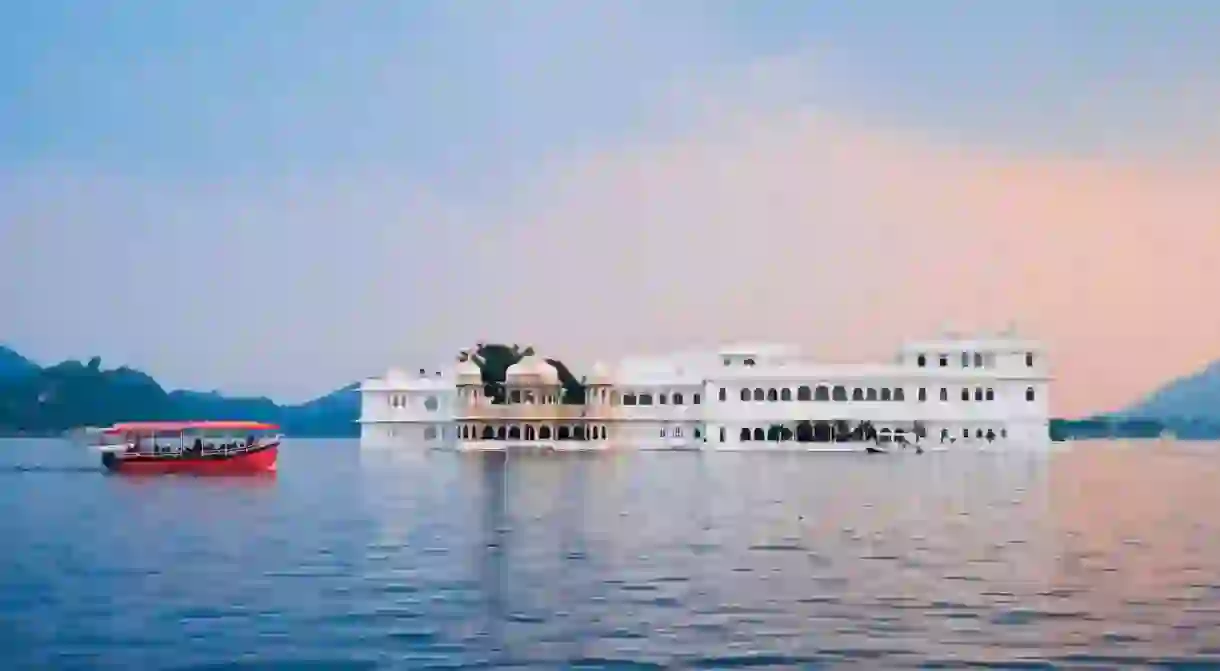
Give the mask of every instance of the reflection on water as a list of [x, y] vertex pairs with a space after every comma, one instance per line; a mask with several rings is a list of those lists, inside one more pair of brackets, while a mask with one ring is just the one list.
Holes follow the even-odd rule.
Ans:
[[631, 453], [548, 455], [359, 452], [355, 443], [295, 441], [285, 446], [279, 477], [268, 481], [107, 477], [89, 467], [92, 456], [57, 443], [1, 443], [0, 533], [13, 551], [0, 556], [0, 659], [9, 668], [187, 668], [226, 663], [321, 663], [327, 668], [416, 668], [423, 665], [684, 665], [699, 668], [857, 664], [871, 668], [998, 665], [1020, 661], [1101, 666], [1220, 660], [1220, 522], [1216, 518], [1220, 456], [1213, 446], [1085, 444], [1046, 455], [928, 453], [916, 455]]

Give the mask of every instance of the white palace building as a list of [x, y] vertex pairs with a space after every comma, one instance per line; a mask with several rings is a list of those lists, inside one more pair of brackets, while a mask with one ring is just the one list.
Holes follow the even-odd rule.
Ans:
[[586, 392], [583, 404], [564, 404], [558, 371], [539, 357], [527, 356], [508, 369], [501, 403], [488, 396], [478, 364], [468, 358], [447, 371], [408, 373], [396, 369], [362, 384], [361, 437], [362, 445], [469, 450], [501, 450], [515, 447], [562, 450], [650, 449], [843, 451], [863, 449], [856, 427], [871, 426], [881, 442], [902, 438], [948, 449], [987, 445], [1046, 445], [1049, 441], [1048, 387], [1051, 377], [1043, 348], [1036, 342], [1018, 337], [1011, 331], [995, 336], [947, 336], [903, 344], [892, 363], [831, 364], [808, 360], [795, 347], [783, 345], [737, 345], [710, 351], [626, 359], [613, 366], [595, 364], [583, 378]]

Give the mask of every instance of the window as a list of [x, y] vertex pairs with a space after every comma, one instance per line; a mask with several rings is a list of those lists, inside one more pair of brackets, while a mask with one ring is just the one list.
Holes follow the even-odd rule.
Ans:
[[1033, 367], [1034, 363], [1034, 357], [1033, 353], [1026, 353], [1025, 358], [1025, 365], [1028, 367]]
[[702, 438], [702, 431], [700, 427], [695, 427], [694, 430], [694, 439], [698, 439]]
[[917, 367], [926, 367], [927, 359], [926, 355], [921, 353], [917, 357]]
[[984, 365], [983, 355], [980, 353], [975, 353], [973, 356], [973, 362], [975, 367], [982, 368]]
[[970, 401], [970, 392], [968, 388], [963, 388], [961, 391], [961, 401]]
[[970, 363], [970, 358], [969, 353], [963, 352], [961, 355], [961, 366], [964, 368], [969, 367]]
[[792, 394], [791, 389], [787, 388], [783, 388], [780, 392], [780, 401], [788, 402], [792, 400]]
[[1027, 387], [1026, 391], [1025, 396], [1027, 402], [1033, 402], [1035, 399], [1035, 391], [1033, 387]]
[[[797, 388], [797, 401], [808, 401], [812, 400], [812, 395], [810, 387], [803, 385]], [[826, 388], [820, 388], [824, 390]]]
[[521, 431], [519, 426], [513, 425], [508, 430], [508, 440], [521, 440]]
[[697, 405], [701, 404], [701, 395], [698, 393], [694, 393], [692, 399], [692, 404]]
[[868, 388], [866, 394], [866, 401], [876, 401], [878, 397], [877, 396], [877, 390], [874, 388]]
[[765, 441], [764, 433], [763, 429], [759, 428], [755, 428], [753, 431], [753, 441]]
[[724, 357], [722, 361], [724, 366], [730, 366], [731, 362], [731, 361], [728, 357]]
[[746, 442], [751, 440], [751, 433], [750, 429], [746, 428], [742, 428], [740, 432], [740, 441]]
[[939, 400], [942, 402], [948, 402], [948, 392], [947, 388], [940, 388]]
[[429, 441], [437, 439], [437, 428], [431, 425], [425, 426], [424, 435], [424, 439]]
[[814, 399], [816, 401], [821, 401], [825, 402], [830, 400], [830, 390], [826, 386], [820, 385], [816, 388]]
[[894, 390], [893, 395], [893, 400], [900, 402], [905, 401], [905, 395], [904, 388], [900, 387]]
[[436, 411], [439, 406], [438, 399], [434, 396], [430, 396], [425, 399], [424, 406], [427, 411], [432, 412]]
[[538, 436], [540, 440], [550, 440], [552, 433], [550, 426], [546, 425], [542, 425], [538, 430]]
[[980, 387], [975, 389], [974, 394], [974, 400], [978, 402], [983, 401], [983, 389]]
[[977, 439], [982, 439], [984, 434], [983, 430], [980, 428], [976, 430], [975, 435]]
[[882, 388], [880, 391], [880, 401], [891, 401], [891, 390], [888, 388]]
[[525, 404], [531, 404], [535, 403], [535, 397], [533, 391], [525, 390], [522, 397]]
[[967, 428], [963, 428], [962, 432], [963, 438], [969, 438], [970, 434], [969, 429]]
[[753, 400], [759, 402], [763, 401], [765, 396], [763, 389], [759, 388], [755, 388], [753, 392]]
[[994, 401], [995, 396], [993, 388], [987, 388], [985, 392], [985, 400], [990, 401]]
[[652, 394], [648, 393], [641, 393], [638, 398], [639, 405], [644, 406], [651, 406], [653, 403], [653, 398]]
[[740, 395], [741, 401], [746, 402], [751, 401], [750, 391], [749, 389], [742, 389]]
[[724, 427], [720, 427], [719, 432], [719, 438], [721, 443], [726, 442], [726, 430]]
[[662, 393], [658, 395], [657, 400], [659, 405], [666, 405], [668, 400], [666, 394]]
[[852, 394], [852, 401], [864, 401], [864, 393], [863, 389], [859, 388], [854, 388]]
[[634, 393], [628, 392], [623, 395], [622, 400], [622, 405], [627, 406], [633, 406], [637, 405], [637, 397]]
[[927, 392], [926, 388], [921, 387], [918, 391], [918, 395], [917, 397], [919, 402], [926, 402], [927, 398]]
[[767, 400], [771, 402], [778, 401], [778, 394], [776, 388], [772, 388], [767, 391]]
[[1003, 438], [1007, 438], [1007, 432], [1006, 428], [1002, 428], [1000, 431], [1000, 437]]
[[665, 438], [667, 434], [667, 431], [665, 427], [661, 427], [659, 430], [659, 435], [661, 438]]
[[755, 366], [755, 360], [752, 358], [746, 358], [742, 363], [746, 366], [751, 367]]
[[509, 397], [509, 402], [512, 404], [517, 404], [521, 403], [521, 394], [520, 390], [515, 389], [510, 392]]
[[848, 400], [847, 391], [844, 386], [834, 386], [832, 393], [832, 399], [837, 402], [844, 402]]
[[940, 367], [948, 367], [948, 354], [939, 354], [939, 363]]
[[674, 392], [672, 399], [673, 405], [681, 405], [684, 403], [684, 399], [683, 394], [679, 392]]
[[683, 435], [682, 429], [679, 425], [672, 428], [672, 436], [676, 438], [681, 438]]
[[727, 400], [727, 391], [725, 387], [721, 387], [719, 391], [719, 401], [724, 402]]

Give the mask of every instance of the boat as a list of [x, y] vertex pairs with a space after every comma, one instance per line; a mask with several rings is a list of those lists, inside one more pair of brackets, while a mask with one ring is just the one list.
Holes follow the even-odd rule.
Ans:
[[103, 466], [112, 473], [137, 474], [241, 475], [274, 473], [277, 468], [278, 449], [282, 439], [278, 425], [248, 421], [184, 421], [180, 422], [133, 422], [119, 423], [93, 432], [101, 439], [93, 446], [100, 451]]

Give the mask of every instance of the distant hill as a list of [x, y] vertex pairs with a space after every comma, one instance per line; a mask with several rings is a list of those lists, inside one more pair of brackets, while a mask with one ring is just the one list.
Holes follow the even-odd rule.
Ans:
[[1197, 372], [1168, 382], [1128, 408], [1115, 412], [1110, 416], [1123, 418], [1138, 417], [1152, 419], [1162, 423], [1180, 438], [1199, 439], [1220, 439], [1220, 360]]
[[153, 378], [142, 372], [126, 367], [104, 370], [97, 356], [85, 363], [70, 360], [44, 368], [7, 348], [0, 347], [0, 434], [54, 435], [77, 427], [106, 425], [120, 421], [210, 419], [246, 419], [278, 423], [289, 435], [321, 437], [358, 436], [359, 395], [358, 384], [351, 384], [319, 398], [298, 405], [281, 405], [263, 397], [229, 397], [219, 393], [182, 390], [167, 392]]

